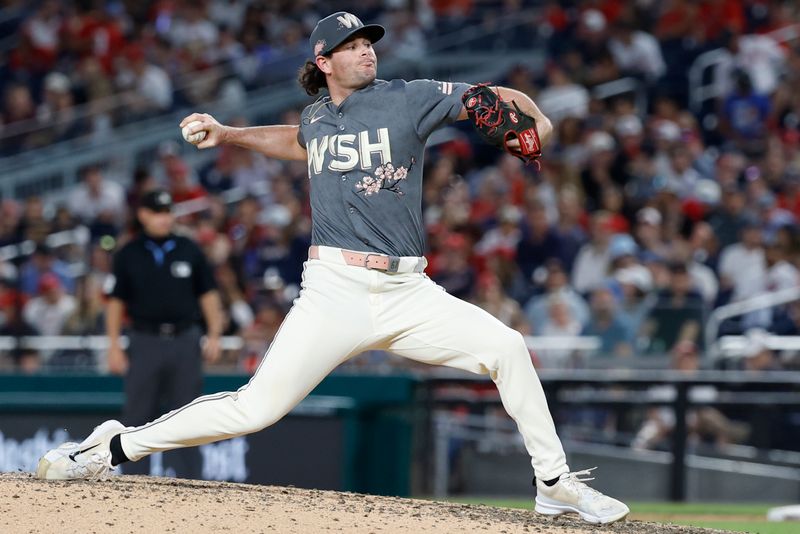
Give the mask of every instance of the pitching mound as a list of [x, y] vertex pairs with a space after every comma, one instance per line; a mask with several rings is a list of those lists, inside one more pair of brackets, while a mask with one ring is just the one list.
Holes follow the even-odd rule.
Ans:
[[58, 482], [37, 480], [28, 474], [0, 474], [0, 530], [3, 534], [32, 533], [131, 533], [172, 532], [197, 534], [214, 532], [302, 534], [329, 532], [339, 532], [351, 534], [424, 533], [565, 533], [574, 534], [604, 532], [627, 533], [710, 533], [715, 531], [630, 521], [597, 528], [572, 518], [544, 518], [529, 511], [325, 491], [135, 476], [117, 476], [105, 481], [88, 482], [84, 481]]

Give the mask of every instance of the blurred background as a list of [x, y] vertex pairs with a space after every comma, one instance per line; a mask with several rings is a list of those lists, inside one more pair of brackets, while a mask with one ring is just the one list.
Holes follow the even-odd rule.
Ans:
[[[275, 161], [232, 146], [200, 152], [181, 140], [178, 121], [191, 112], [206, 112], [231, 125], [298, 123], [300, 110], [310, 102], [294, 79], [308, 53], [307, 37], [319, 17], [344, 8], [388, 28], [378, 45], [379, 76], [499, 83], [527, 92], [553, 121], [557, 130], [538, 170], [481, 143], [466, 122], [439, 130], [431, 137], [425, 161], [424, 205], [430, 277], [457, 297], [474, 302], [525, 335], [574, 468], [600, 465], [599, 488], [625, 499], [794, 502], [800, 499], [800, 71], [800, 10], [795, 2], [772, 0], [574, 0], [369, 0], [338, 2], [238, 0], [0, 1], [0, 471], [29, 470], [48, 445], [84, 434], [101, 416], [120, 413], [122, 380], [106, 373], [103, 290], [113, 252], [131, 238], [136, 205], [144, 192], [159, 185], [171, 191], [177, 203], [179, 231], [200, 243], [214, 267], [226, 314], [225, 357], [207, 371], [206, 390], [236, 389], [256, 367], [296, 295], [311, 235], [306, 164]], [[203, 447], [203, 477], [407, 495], [530, 495], [530, 460], [490, 381], [370, 352], [343, 365], [283, 422], [257, 435]], [[169, 465], [154, 461], [153, 474], [170, 474]]]

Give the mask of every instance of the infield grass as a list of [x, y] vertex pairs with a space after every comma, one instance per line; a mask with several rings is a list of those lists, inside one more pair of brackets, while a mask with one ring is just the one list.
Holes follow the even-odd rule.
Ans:
[[[631, 519], [719, 529], [760, 534], [800, 534], [800, 522], [767, 522], [766, 517], [767, 510], [775, 506], [766, 504], [702, 503], [688, 503], [688, 504], [653, 502], [628, 503], [631, 509]], [[534, 499], [456, 498], [450, 501], [471, 504], [482, 504], [500, 507], [532, 509]]]

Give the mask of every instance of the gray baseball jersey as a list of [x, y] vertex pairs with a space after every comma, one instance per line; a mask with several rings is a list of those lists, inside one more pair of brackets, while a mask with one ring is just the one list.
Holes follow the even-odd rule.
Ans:
[[298, 139], [307, 149], [313, 219], [312, 244], [375, 252], [399, 256], [422, 256], [424, 251], [424, 231], [421, 206], [423, 157], [426, 140], [433, 131], [456, 120], [462, 109], [461, 97], [470, 84], [422, 80], [376, 80], [365, 88], [355, 91], [337, 107], [327, 94], [303, 110]]

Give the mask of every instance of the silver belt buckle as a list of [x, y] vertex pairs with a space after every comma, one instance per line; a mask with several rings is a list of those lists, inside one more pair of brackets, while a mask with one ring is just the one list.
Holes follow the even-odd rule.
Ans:
[[[368, 253], [365, 257], [364, 263], [364, 267], [371, 270], [379, 270], [384, 272], [397, 273], [399, 268], [400, 258], [396, 256], [389, 256], [382, 254], [378, 254]], [[371, 256], [379, 257], [388, 259], [388, 265], [386, 269], [374, 268], [368, 266], [368, 261]]]

